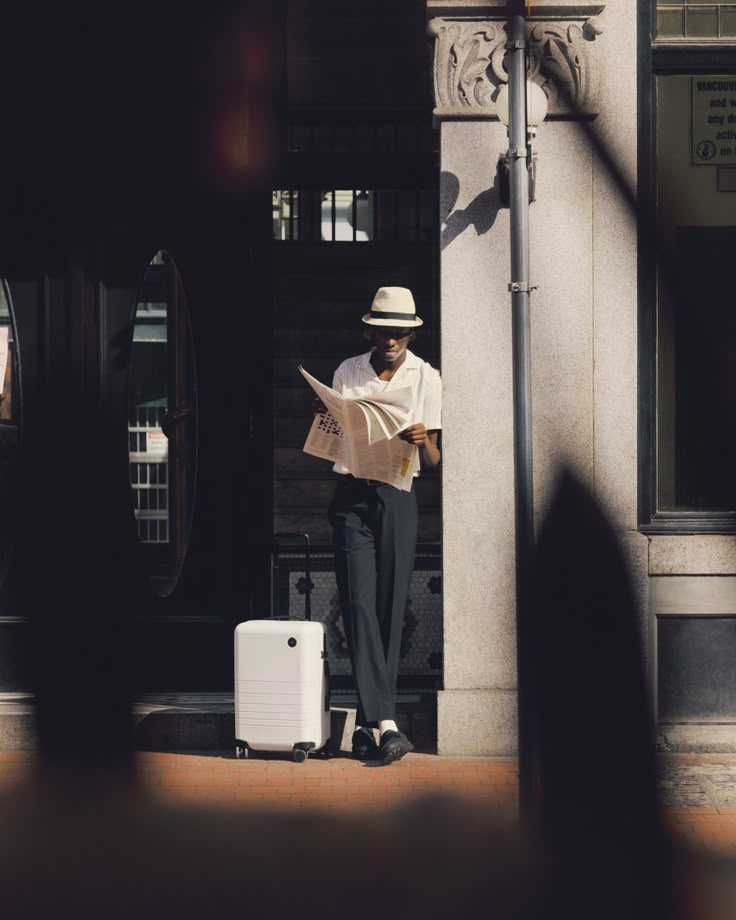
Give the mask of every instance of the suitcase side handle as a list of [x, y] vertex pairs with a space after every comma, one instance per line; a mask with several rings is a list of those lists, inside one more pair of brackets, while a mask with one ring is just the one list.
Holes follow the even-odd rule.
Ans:
[[278, 567], [278, 557], [283, 543], [287, 543], [291, 545], [300, 544], [304, 547], [305, 564], [304, 568], [305, 574], [305, 620], [311, 620], [311, 543], [309, 534], [294, 532], [278, 532], [273, 534], [271, 593], [271, 609], [272, 617], [275, 610], [275, 591], [276, 571]]

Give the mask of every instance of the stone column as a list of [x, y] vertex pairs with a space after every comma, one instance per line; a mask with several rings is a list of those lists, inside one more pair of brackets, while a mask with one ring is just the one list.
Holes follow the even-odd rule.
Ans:
[[[509, 147], [505, 128], [496, 117], [495, 97], [507, 77], [504, 70], [506, 3], [468, 0], [428, 0], [429, 30], [435, 39], [435, 116], [441, 127], [441, 327], [444, 394], [443, 425], [444, 688], [438, 698], [438, 750], [444, 754], [511, 754], [517, 751], [511, 329], [509, 210], [501, 206], [496, 177], [496, 158]], [[636, 224], [627, 202], [598, 161], [588, 129], [602, 133], [632, 184], [636, 146], [636, 2], [628, 0], [610, 17], [603, 3], [533, 2], [529, 24], [531, 76], [548, 94], [549, 118], [540, 128], [533, 148], [538, 152], [537, 199], [530, 207], [531, 282], [539, 287], [531, 296], [535, 503], [537, 521], [543, 512], [561, 461], [571, 464], [600, 490], [638, 553], [636, 529]], [[602, 26], [616, 34], [616, 57], [602, 66]], [[611, 81], [611, 101], [600, 89]]]

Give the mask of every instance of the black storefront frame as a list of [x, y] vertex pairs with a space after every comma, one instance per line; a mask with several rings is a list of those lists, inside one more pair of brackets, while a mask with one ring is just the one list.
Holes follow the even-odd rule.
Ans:
[[638, 242], [638, 277], [639, 327], [638, 518], [640, 531], [647, 534], [736, 534], [736, 511], [659, 511], [658, 506], [657, 475], [657, 278], [659, 248], [657, 228], [656, 157], [656, 79], [660, 76], [683, 74], [730, 73], [734, 70], [733, 57], [734, 45], [719, 43], [656, 45], [653, 40], [656, 17], [656, 0], [639, 7], [638, 100], [638, 172], [639, 204], [637, 218]]

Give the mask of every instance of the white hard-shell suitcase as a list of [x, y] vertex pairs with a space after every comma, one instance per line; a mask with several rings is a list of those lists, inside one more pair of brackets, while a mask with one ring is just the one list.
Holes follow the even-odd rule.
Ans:
[[[304, 762], [310, 751], [324, 748], [330, 736], [329, 677], [325, 625], [309, 620], [281, 620], [273, 618], [240, 623], [235, 630], [235, 755], [248, 757], [248, 751], [291, 752], [295, 761]], [[299, 538], [305, 541], [306, 577], [306, 616], [311, 614], [308, 600], [310, 587], [309, 556], [309, 539], [307, 535], [276, 534], [274, 550], [278, 554], [280, 538]]]

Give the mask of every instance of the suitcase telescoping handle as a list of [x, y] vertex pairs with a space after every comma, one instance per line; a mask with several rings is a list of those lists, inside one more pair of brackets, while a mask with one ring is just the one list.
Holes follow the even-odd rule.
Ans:
[[[291, 544], [298, 543], [303, 544], [305, 559], [305, 620], [311, 620], [311, 581], [310, 577], [311, 571], [310, 538], [307, 533], [278, 532], [273, 535], [273, 572], [274, 577], [278, 567], [278, 559], [282, 544], [287, 543]], [[273, 617], [275, 609], [275, 589], [274, 585], [276, 578], [272, 577], [272, 584], [271, 611]]]

